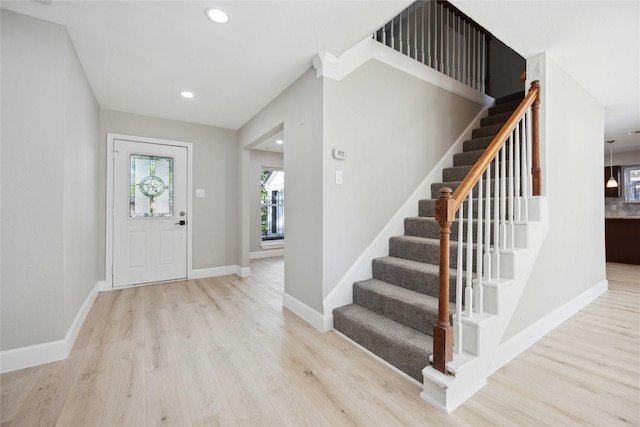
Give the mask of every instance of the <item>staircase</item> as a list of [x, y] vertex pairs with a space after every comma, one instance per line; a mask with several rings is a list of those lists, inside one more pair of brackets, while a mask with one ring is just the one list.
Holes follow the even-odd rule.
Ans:
[[[334, 328], [419, 382], [423, 382], [423, 369], [428, 366], [433, 346], [433, 325], [437, 322], [439, 277], [439, 224], [435, 219], [435, 200], [439, 195], [440, 188], [447, 187], [455, 190], [524, 97], [524, 93], [518, 93], [497, 100], [495, 106], [489, 109], [489, 116], [481, 120], [481, 127], [473, 130], [472, 139], [464, 142], [462, 152], [453, 156], [453, 167], [443, 169], [443, 182], [431, 185], [431, 199], [419, 201], [418, 217], [405, 218], [405, 235], [392, 237], [389, 242], [389, 256], [372, 260], [372, 278], [353, 283], [353, 303], [333, 310]], [[450, 265], [455, 267], [458, 253], [456, 243], [458, 230], [457, 223], [453, 223], [451, 229]], [[449, 281], [450, 313], [455, 314], [455, 294], [456, 272], [452, 268]]]

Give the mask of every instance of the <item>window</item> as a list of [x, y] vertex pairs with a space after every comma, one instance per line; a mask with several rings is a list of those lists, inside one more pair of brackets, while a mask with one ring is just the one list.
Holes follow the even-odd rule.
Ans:
[[626, 202], [631, 202], [640, 203], [640, 165], [633, 166], [628, 166], [624, 167], [624, 194]]
[[173, 217], [173, 197], [174, 159], [170, 157], [162, 157], [134, 154], [130, 155], [130, 207], [129, 218]]
[[267, 241], [280, 240], [284, 239], [284, 172], [276, 170], [263, 170], [261, 177], [261, 216], [262, 222], [261, 226], [262, 234], [262, 241]]

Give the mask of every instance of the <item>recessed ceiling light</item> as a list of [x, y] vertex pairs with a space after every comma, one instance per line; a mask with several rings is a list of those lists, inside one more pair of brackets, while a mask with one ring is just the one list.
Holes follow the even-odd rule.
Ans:
[[188, 91], [183, 91], [180, 93], [182, 97], [189, 99], [194, 98], [194, 94], [192, 92]]
[[209, 8], [205, 10], [205, 16], [211, 20], [212, 21], [218, 23], [226, 23], [229, 21], [229, 17], [228, 13], [221, 9], [217, 8]]
[[285, 144], [284, 143], [284, 141], [282, 140], [276, 140], [275, 143], [279, 145]]

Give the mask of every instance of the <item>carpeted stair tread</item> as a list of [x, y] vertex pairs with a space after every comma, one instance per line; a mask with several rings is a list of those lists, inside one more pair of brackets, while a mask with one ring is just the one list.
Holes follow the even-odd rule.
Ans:
[[[405, 236], [411, 236], [435, 239], [439, 242], [439, 224], [434, 217], [409, 217], [404, 219], [405, 231]], [[459, 222], [457, 220], [451, 224], [450, 233], [451, 244], [457, 244], [459, 226]], [[477, 218], [473, 220], [472, 234], [474, 244], [477, 240]], [[477, 202], [474, 205], [474, 212], [476, 212]], [[466, 235], [462, 237], [466, 242]], [[493, 236], [491, 236], [491, 243], [493, 243]], [[489, 208], [493, 210], [493, 205]], [[491, 224], [493, 224], [493, 220], [491, 220]]]
[[[418, 292], [436, 297], [439, 295], [439, 265], [427, 264], [411, 260], [389, 256], [373, 259], [372, 266], [373, 278], [380, 280]], [[455, 297], [455, 279], [457, 275], [457, 271], [450, 268], [450, 294], [452, 302]]]
[[[439, 197], [441, 188], [446, 187], [450, 188], [454, 192], [459, 187], [462, 181], [453, 181], [451, 182], [443, 182], [435, 183], [431, 184], [431, 196], [434, 200]], [[495, 179], [492, 178], [490, 181], [489, 189], [489, 193], [492, 197], [495, 192]], [[485, 197], [487, 193], [486, 179], [483, 178], [483, 193]], [[473, 187], [474, 199], [477, 194], [479, 184], [478, 183]]]
[[422, 382], [422, 369], [429, 365], [429, 357], [432, 353], [433, 341], [431, 336], [424, 334], [356, 304], [352, 304], [334, 309], [333, 313], [335, 329], [345, 335], [394, 366], [418, 381]]
[[454, 181], [462, 181], [467, 175], [472, 168], [472, 165], [466, 165], [464, 166], [460, 166], [444, 168], [442, 174], [443, 181], [447, 182]]
[[498, 123], [492, 125], [480, 127], [472, 130], [472, 138], [477, 138], [495, 135], [498, 133], [503, 126], [503, 123]]
[[439, 243], [439, 239], [402, 235], [404, 236], [394, 236], [389, 239], [389, 255], [395, 257], [431, 264], [438, 264], [440, 252]]
[[463, 152], [468, 152], [472, 151], [485, 150], [490, 144], [494, 138], [494, 136], [486, 136], [488, 137], [474, 138], [463, 142]]
[[518, 99], [497, 105], [493, 107], [489, 108], [489, 116], [490, 116], [503, 113], [509, 111], [514, 111], [519, 105], [522, 101], [522, 99]]
[[525, 91], [523, 90], [511, 94], [500, 97], [495, 99], [495, 105], [499, 105], [514, 101], [520, 101], [520, 102], [524, 99], [525, 95]]
[[453, 167], [464, 166], [470, 166], [474, 165], [484, 152], [484, 150], [473, 150], [475, 151], [470, 151], [459, 153], [454, 154], [453, 159]]
[[[435, 207], [436, 199], [422, 199], [418, 201], [418, 216], [426, 218], [435, 218]], [[477, 211], [477, 198], [473, 198], [473, 207], [474, 211]]]
[[[375, 279], [369, 279], [354, 283], [354, 303], [380, 314], [390, 318], [395, 321], [423, 333], [431, 335], [433, 326], [437, 322], [438, 304], [438, 298], [416, 292]], [[455, 304], [450, 304], [450, 313], [455, 312]]]
[[503, 124], [507, 122], [511, 115], [512, 115], [513, 111], [508, 111], [501, 113], [492, 115], [481, 119], [481, 125], [482, 127], [496, 124], [501, 123]]
[[436, 199], [420, 199], [418, 202], [418, 217], [435, 217], [435, 205]]

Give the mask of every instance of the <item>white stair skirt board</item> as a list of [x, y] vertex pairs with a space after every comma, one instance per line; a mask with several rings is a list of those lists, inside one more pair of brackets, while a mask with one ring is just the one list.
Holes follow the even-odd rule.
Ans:
[[326, 332], [332, 329], [333, 323], [333, 315], [324, 315], [288, 294], [284, 292], [283, 299], [283, 306], [291, 311], [322, 333]]
[[496, 351], [491, 354], [491, 360], [476, 358], [466, 363], [455, 375], [444, 375], [430, 366], [423, 370], [424, 382], [423, 391], [421, 397], [445, 413], [450, 413], [484, 386], [489, 376], [512, 360], [555, 328], [607, 291], [609, 283], [605, 280], [558, 308], [505, 343], [501, 344]]
[[[463, 349], [469, 352], [462, 356], [454, 353], [454, 360], [447, 365], [448, 370], [455, 371], [455, 376], [442, 374], [431, 366], [423, 370], [424, 385], [421, 397], [444, 412], [449, 413], [469, 398], [485, 385], [488, 377], [501, 366], [516, 357], [519, 352], [504, 355], [503, 364], [493, 369], [498, 353], [503, 345], [500, 340], [513, 315], [518, 301], [529, 279], [531, 272], [547, 234], [548, 226], [548, 199], [544, 197], [534, 197], [529, 200], [531, 217], [540, 218], [540, 221], [531, 221], [527, 224], [522, 224], [519, 231], [523, 236], [522, 241], [527, 243], [528, 248], [501, 251], [501, 279], [486, 282], [486, 291], [484, 297], [484, 305], [489, 311], [485, 313], [486, 317], [477, 315], [470, 319], [463, 320]], [[533, 334], [521, 351], [534, 343], [544, 335]], [[563, 322], [567, 317], [559, 316], [553, 328]], [[581, 295], [574, 300], [580, 300]]]
[[198, 279], [210, 277], [214, 277], [235, 274], [241, 277], [247, 277], [251, 275], [251, 269], [248, 267], [243, 268], [237, 265], [231, 265], [227, 266], [215, 267], [210, 268], [200, 269], [196, 269], [192, 270], [192, 279]]
[[99, 281], [92, 289], [82, 305], [69, 329], [66, 334], [64, 339], [60, 340], [13, 349], [0, 352], [0, 374], [60, 360], [67, 358], [83, 323], [90, 309], [98, 294], [98, 290], [102, 287]]
[[488, 106], [495, 102], [493, 98], [478, 91], [397, 51], [374, 40], [369, 36], [339, 57], [327, 52], [321, 52], [313, 58], [313, 65], [316, 69], [316, 78], [325, 77], [340, 81], [371, 59], [375, 59], [405, 72], [413, 76], [478, 104]]

